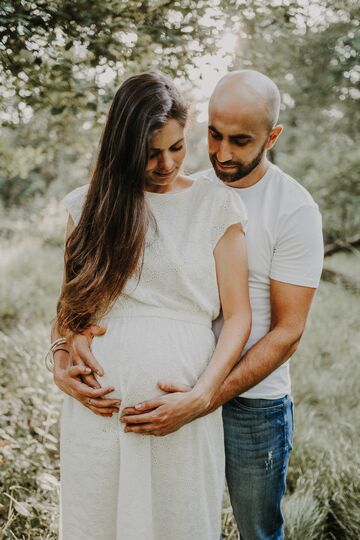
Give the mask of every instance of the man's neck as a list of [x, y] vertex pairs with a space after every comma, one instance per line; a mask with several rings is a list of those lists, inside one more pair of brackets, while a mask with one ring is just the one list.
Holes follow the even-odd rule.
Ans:
[[256, 168], [248, 175], [235, 182], [224, 183], [229, 187], [241, 189], [242, 188], [246, 188], [250, 187], [254, 185], [261, 180], [266, 173], [270, 166], [270, 163], [265, 156], [264, 157]]

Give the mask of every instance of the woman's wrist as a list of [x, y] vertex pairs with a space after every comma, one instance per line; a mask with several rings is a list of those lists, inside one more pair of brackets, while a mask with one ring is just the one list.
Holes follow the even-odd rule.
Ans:
[[199, 414], [203, 413], [210, 407], [212, 396], [207, 390], [196, 386], [188, 394], [195, 409]]
[[53, 369], [54, 373], [58, 368], [62, 370], [66, 369], [71, 365], [70, 352], [68, 349], [59, 348], [54, 351], [53, 352]]

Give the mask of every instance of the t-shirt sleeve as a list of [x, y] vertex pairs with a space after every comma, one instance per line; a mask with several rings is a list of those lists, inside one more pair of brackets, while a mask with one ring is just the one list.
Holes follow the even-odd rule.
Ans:
[[245, 206], [239, 194], [222, 188], [223, 194], [223, 198], [220, 206], [216, 209], [212, 226], [211, 235], [211, 240], [213, 249], [229, 227], [234, 224], [241, 224], [244, 231], [246, 230], [247, 218], [247, 214]]
[[301, 207], [288, 217], [286, 221], [282, 224], [275, 247], [271, 265], [270, 278], [276, 280], [287, 283], [302, 286], [317, 288], [320, 280], [323, 264], [324, 252], [322, 230], [322, 221], [320, 212], [316, 205], [306, 205]]
[[74, 190], [66, 195], [62, 200], [62, 201], [72, 218], [75, 224], [77, 225], [80, 219], [82, 211], [83, 206], [85, 201], [88, 185], [84, 185]]

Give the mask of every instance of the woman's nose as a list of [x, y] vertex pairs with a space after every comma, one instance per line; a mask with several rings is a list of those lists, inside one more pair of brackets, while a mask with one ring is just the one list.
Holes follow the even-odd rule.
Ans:
[[174, 166], [174, 162], [172, 157], [170, 153], [165, 152], [161, 155], [159, 165], [161, 169], [165, 171], [169, 171], [173, 169]]

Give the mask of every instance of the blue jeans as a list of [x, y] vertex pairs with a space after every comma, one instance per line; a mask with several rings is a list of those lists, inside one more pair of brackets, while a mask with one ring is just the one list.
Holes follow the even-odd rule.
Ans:
[[223, 406], [226, 460], [226, 475], [233, 511], [239, 530], [241, 540], [282, 540], [284, 536], [284, 523], [281, 507], [281, 501], [285, 492], [287, 467], [292, 445], [293, 423], [293, 403], [290, 396], [274, 400], [254, 399], [236, 397]]

